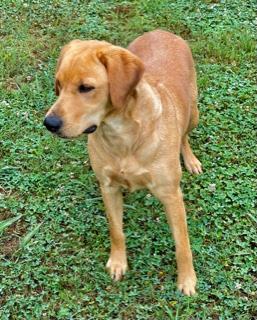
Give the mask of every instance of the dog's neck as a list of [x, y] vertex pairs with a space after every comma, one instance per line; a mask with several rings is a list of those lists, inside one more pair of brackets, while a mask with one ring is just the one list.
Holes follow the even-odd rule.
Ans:
[[[158, 93], [153, 91], [146, 81], [141, 81], [128, 98], [124, 107], [120, 109], [112, 109], [106, 116], [102, 122], [96, 133], [102, 144], [108, 153], [112, 154], [117, 157], [122, 158], [138, 153], [145, 143], [152, 144], [153, 149], [156, 143], [152, 142], [157, 140], [153, 137], [158, 131], [155, 127], [160, 125], [162, 110], [161, 102]], [[138, 138], [140, 135], [140, 141]]]

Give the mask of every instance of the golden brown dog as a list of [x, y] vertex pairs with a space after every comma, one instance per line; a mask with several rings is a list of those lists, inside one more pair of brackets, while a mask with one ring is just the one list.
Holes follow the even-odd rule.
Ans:
[[91, 133], [88, 138], [88, 147], [91, 164], [100, 184], [110, 226], [111, 252], [107, 265], [114, 280], [120, 280], [125, 273], [127, 266], [125, 239], [122, 226], [123, 206], [121, 187], [125, 187], [133, 191], [137, 189], [147, 188], [163, 203], [168, 221], [175, 240], [178, 275], [178, 289], [189, 296], [195, 294], [196, 279], [188, 235], [186, 217], [180, 185], [181, 176], [180, 151], [183, 156], [185, 166], [188, 171], [195, 174], [201, 173], [201, 165], [191, 150], [188, 140], [188, 134], [198, 123], [196, 76], [191, 51], [184, 40], [168, 32], [157, 30], [145, 34], [132, 42], [126, 50], [102, 41], [85, 41], [75, 40], [66, 45], [61, 52], [56, 72], [56, 92], [59, 97], [47, 114], [44, 123], [48, 130], [64, 138], [75, 138], [84, 133]]

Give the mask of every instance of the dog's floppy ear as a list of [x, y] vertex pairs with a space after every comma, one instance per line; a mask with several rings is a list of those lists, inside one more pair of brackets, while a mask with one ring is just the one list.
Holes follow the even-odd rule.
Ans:
[[111, 46], [108, 50], [98, 53], [98, 57], [100, 61], [104, 64], [107, 70], [109, 82], [111, 100], [114, 107], [119, 108], [123, 107], [125, 103], [128, 96], [136, 86], [140, 80], [143, 74], [144, 70], [144, 66], [142, 61], [128, 50], [119, 47]]
[[59, 96], [59, 87], [58, 82], [56, 78], [56, 76], [59, 70], [61, 64], [65, 55], [73, 45], [74, 44], [81, 41], [82, 40], [75, 39], [77, 40], [72, 40], [71, 42], [64, 46], [60, 53], [56, 69], [55, 74], [55, 81], [54, 86], [56, 95]]

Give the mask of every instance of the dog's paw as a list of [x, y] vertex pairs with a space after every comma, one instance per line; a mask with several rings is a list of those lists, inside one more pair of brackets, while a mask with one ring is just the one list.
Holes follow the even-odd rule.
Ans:
[[109, 270], [111, 277], [115, 282], [121, 280], [125, 275], [127, 267], [127, 261], [126, 259], [120, 260], [122, 259], [113, 259], [110, 257], [106, 265], [106, 266]]
[[190, 297], [190, 296], [194, 296], [196, 293], [196, 277], [194, 276], [190, 277], [186, 277], [182, 280], [179, 280], [178, 282], [177, 289], [182, 293]]
[[188, 172], [192, 174], [196, 174], [197, 175], [202, 173], [202, 166], [200, 161], [194, 156], [184, 161], [184, 164]]

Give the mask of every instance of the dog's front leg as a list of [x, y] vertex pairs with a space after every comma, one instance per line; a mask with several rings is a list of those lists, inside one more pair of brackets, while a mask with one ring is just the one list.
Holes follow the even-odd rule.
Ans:
[[127, 266], [126, 250], [125, 241], [125, 236], [124, 236], [122, 223], [123, 217], [123, 204], [122, 193], [119, 187], [101, 186], [103, 199], [105, 206], [109, 223], [110, 231], [111, 248], [111, 252], [110, 257], [107, 263], [106, 267], [110, 269], [111, 275], [114, 281], [120, 280], [125, 274]]
[[159, 191], [153, 192], [160, 201], [164, 204], [166, 216], [168, 221], [174, 238], [176, 251], [176, 255], [178, 274], [178, 283], [177, 288], [186, 295], [191, 296], [195, 294], [196, 281], [196, 277], [193, 265], [192, 256], [189, 240], [187, 228], [187, 224], [185, 210], [184, 206], [182, 193], [179, 187], [172, 189], [171, 187], [167, 188], [158, 188]]

